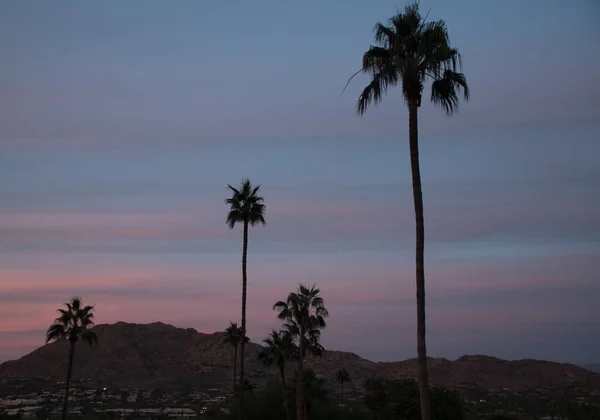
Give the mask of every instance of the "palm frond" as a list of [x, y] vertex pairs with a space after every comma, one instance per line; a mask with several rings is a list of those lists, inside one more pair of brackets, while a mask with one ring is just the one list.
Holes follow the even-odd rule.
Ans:
[[90, 330], [85, 329], [82, 333], [81, 336], [82, 340], [91, 346], [92, 345], [97, 344], [98, 339], [96, 333]]
[[459, 101], [458, 94], [462, 91], [464, 99], [468, 101], [470, 92], [464, 75], [450, 70], [446, 70], [443, 75], [443, 77], [434, 81], [431, 88], [431, 101], [435, 104], [441, 106], [449, 116], [458, 111], [458, 105]]
[[235, 196], [240, 195], [240, 191], [231, 185], [229, 184], [226, 186], [232, 191]]
[[405, 7], [404, 11], [393, 16], [389, 21], [390, 26], [395, 34], [394, 39], [405, 41], [408, 39], [413, 38], [419, 31], [423, 20], [419, 8], [419, 2], [414, 2], [409, 4]]
[[75, 312], [79, 311], [81, 308], [81, 297], [77, 296], [76, 296], [71, 299], [72, 310]]
[[243, 217], [240, 211], [236, 209], [233, 209], [228, 212], [226, 220], [226, 223], [230, 229], [234, 228], [236, 223], [241, 222], [243, 222]]
[[392, 66], [393, 62], [394, 56], [389, 49], [384, 48], [377, 46], [371, 46], [368, 51], [363, 54], [362, 63], [362, 72], [368, 74], [374, 75], [380, 72], [386, 68]]
[[355, 77], [361, 73], [365, 72], [364, 71], [362, 68], [361, 69], [355, 72], [347, 81], [341, 93], [343, 94], [343, 93], [346, 89], [350, 83], [354, 78]]
[[266, 225], [265, 215], [266, 211], [266, 205], [258, 202], [255, 202], [251, 207], [249, 211], [249, 215], [248, 217], [250, 225], [253, 226], [259, 224]]
[[49, 343], [51, 341], [55, 341], [66, 338], [66, 333], [63, 325], [59, 324], [52, 324], [48, 329], [46, 333], [46, 343]]
[[65, 312], [67, 313], [62, 313], [59, 317], [54, 320], [54, 323], [63, 325], [66, 329], [73, 322], [74, 318], [73, 316], [74, 314], [70, 312]]
[[358, 100], [357, 99], [356, 110], [357, 114], [364, 115], [370, 103], [377, 104], [381, 101], [383, 94], [387, 92], [388, 88], [395, 85], [398, 81], [399, 77], [395, 70], [392, 66], [388, 66], [381, 71], [373, 75], [371, 83], [364, 88]]
[[396, 38], [394, 30], [388, 26], [382, 24], [381, 22], [377, 22], [373, 30], [375, 34], [374, 37], [376, 42], [384, 46], [391, 49], [393, 47], [395, 38]]

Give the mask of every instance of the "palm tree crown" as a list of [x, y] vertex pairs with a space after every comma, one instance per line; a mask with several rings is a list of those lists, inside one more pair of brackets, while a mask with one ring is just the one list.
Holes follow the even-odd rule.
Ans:
[[89, 329], [94, 326], [94, 319], [93, 306], [83, 306], [82, 301], [80, 297], [73, 297], [70, 302], [65, 303], [66, 309], [57, 309], [60, 315], [48, 329], [46, 335], [46, 343], [51, 341], [66, 340], [73, 344], [80, 340], [91, 345], [97, 343], [97, 335]]
[[227, 215], [226, 223], [232, 230], [237, 222], [247, 223], [253, 226], [259, 224], [266, 224], [265, 216], [266, 206], [264, 203], [264, 198], [258, 195], [260, 185], [253, 187], [251, 183], [248, 179], [243, 179], [239, 188], [235, 188], [229, 184], [228, 187], [232, 192], [232, 196], [226, 199], [225, 203], [230, 206], [230, 210]]
[[336, 376], [336, 380], [341, 383], [350, 382], [350, 376], [348, 372], [345, 368], [341, 368], [337, 373]]
[[287, 360], [296, 360], [298, 349], [294, 342], [294, 338], [289, 332], [284, 330], [280, 331], [272, 330], [268, 338], [262, 341], [267, 345], [261, 350], [258, 356], [261, 361], [266, 365], [276, 365], [280, 367], [284, 367]]
[[361, 72], [371, 76], [371, 82], [364, 89], [357, 102], [357, 113], [362, 116], [371, 102], [377, 104], [390, 86], [401, 84], [404, 97], [407, 103], [415, 102], [417, 106], [421, 106], [421, 95], [427, 80], [431, 80], [431, 101], [440, 106], [450, 115], [458, 109], [458, 95], [462, 92], [466, 101], [469, 96], [469, 89], [465, 77], [462, 73], [462, 63], [459, 51], [451, 46], [446, 25], [443, 20], [427, 22], [425, 18], [420, 15], [418, 2], [407, 5], [403, 13], [398, 13], [390, 19], [387, 26], [379, 22], [374, 27], [376, 45], [372, 45], [363, 55]]
[[[230, 322], [230, 326], [225, 330], [225, 336], [223, 342], [230, 345], [235, 348], [239, 346], [242, 340], [243, 334], [241, 327], [238, 327], [236, 322]], [[245, 343], [249, 342], [247, 335], [244, 339]]]
[[310, 287], [299, 285], [297, 292], [290, 293], [285, 301], [279, 301], [274, 304], [273, 309], [279, 311], [278, 318], [286, 322], [284, 325], [285, 329], [293, 335], [298, 336], [302, 330], [306, 336], [302, 337], [306, 344], [314, 343], [317, 344], [320, 337], [320, 330], [326, 327], [326, 323], [325, 319], [329, 315], [327, 309], [325, 308], [323, 298], [319, 296], [320, 290], [314, 285]]

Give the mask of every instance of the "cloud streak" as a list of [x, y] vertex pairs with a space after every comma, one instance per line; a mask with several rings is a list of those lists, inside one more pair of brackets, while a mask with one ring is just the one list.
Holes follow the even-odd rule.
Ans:
[[[600, 201], [593, 195], [570, 197], [573, 193], [566, 192], [557, 200], [556, 193], [543, 187], [533, 192], [520, 188], [491, 190], [483, 185], [465, 189], [457, 187], [440, 190], [435, 185], [429, 189], [426, 214], [428, 242], [433, 245], [475, 241], [567, 241], [572, 244], [583, 243], [598, 245], [600, 236], [596, 216], [600, 211]], [[216, 240], [237, 241], [238, 232], [228, 230], [223, 221], [226, 208], [218, 206], [220, 200], [215, 196], [211, 204], [203, 208], [199, 202], [191, 204], [183, 200], [179, 211], [108, 212], [50, 212], [8, 213], [0, 214], [1, 247], [8, 251], [12, 247], [42, 251], [48, 248], [88, 249], [117, 248], [122, 245], [131, 249], [165, 245], [200, 250], [204, 244]], [[402, 203], [396, 196], [390, 201], [384, 189], [365, 186], [362, 190], [365, 197], [371, 197], [370, 201], [361, 200], [360, 192], [350, 199], [337, 196], [334, 188], [329, 198], [310, 197], [290, 191], [281, 197], [268, 196], [268, 224], [266, 228], [253, 230], [253, 241], [258, 243], [270, 241], [329, 242], [382, 240], [389, 241], [396, 247], [411, 242], [413, 218], [407, 190], [403, 195], [408, 200]]]

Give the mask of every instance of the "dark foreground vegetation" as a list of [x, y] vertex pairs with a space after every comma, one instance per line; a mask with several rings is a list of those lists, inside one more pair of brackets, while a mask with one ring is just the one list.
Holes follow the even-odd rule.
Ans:
[[[333, 396], [324, 386], [324, 381], [316, 376], [311, 370], [306, 370], [303, 378], [308, 418], [316, 420], [343, 419], [354, 420], [394, 420], [398, 419], [415, 420], [420, 419], [419, 390], [417, 382], [413, 380], [385, 381], [374, 378], [366, 382], [364, 399], [342, 401], [339, 395]], [[286, 412], [283, 404], [284, 398], [281, 387], [275, 382], [270, 382], [262, 389], [249, 392], [245, 404], [246, 418], [250, 420], [286, 420]], [[432, 388], [430, 394], [432, 406], [432, 418], [439, 420], [465, 420], [465, 409], [460, 396], [457, 392], [440, 388]], [[239, 415], [235, 409], [228, 413], [218, 410], [207, 412], [207, 418], [218, 419], [234, 419]], [[295, 405], [294, 398], [288, 398], [293, 406]], [[297, 418], [292, 416], [292, 420]]]
[[[588, 400], [584, 401], [577, 398], [564, 399], [564, 394], [555, 400], [550, 401], [535, 393], [516, 395], [505, 395], [490, 405], [487, 400], [469, 400], [465, 392], [433, 386], [430, 390], [431, 418], [436, 420], [600, 420], [600, 406]], [[360, 399], [341, 400], [339, 394], [333, 396], [323, 385], [323, 381], [318, 379], [310, 370], [305, 373], [305, 387], [306, 391], [308, 415], [311, 420], [420, 420], [421, 416], [418, 384], [416, 380], [382, 380], [378, 378], [368, 379], [364, 385], [364, 394]], [[282, 402], [284, 400], [281, 389], [276, 382], [271, 382], [262, 389], [249, 392], [246, 408], [247, 420], [286, 420], [286, 414]], [[231, 411], [211, 410], [206, 413], [206, 418], [225, 420], [236, 419], [238, 414], [235, 408]], [[473, 390], [478, 394], [490, 399], [490, 394], [483, 390]]]

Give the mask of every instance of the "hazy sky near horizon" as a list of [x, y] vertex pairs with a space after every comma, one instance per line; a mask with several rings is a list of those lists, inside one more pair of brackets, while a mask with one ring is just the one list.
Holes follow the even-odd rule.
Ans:
[[[249, 336], [258, 343], [277, 322], [270, 306], [302, 282], [319, 284], [331, 315], [323, 340], [325, 348], [347, 350], [374, 360], [397, 360], [415, 356], [414, 224], [407, 139], [407, 113], [397, 88], [361, 119], [354, 114], [355, 101], [368, 79], [359, 76], [341, 95], [346, 79], [360, 67], [361, 54], [371, 45], [374, 22], [388, 19], [404, 2], [363, 0], [284, 2], [280, 0], [48, 2], [21, 0], [0, 5], [0, 360], [18, 357], [44, 343], [44, 332], [61, 303], [77, 293], [96, 307], [98, 323], [160, 321], [207, 332], [224, 329], [230, 320], [239, 320], [241, 231], [225, 226], [227, 183], [237, 184], [244, 176], [259, 184], [268, 206], [266, 227], [251, 229], [249, 249]], [[426, 102], [420, 112], [421, 155], [426, 223], [426, 260], [428, 347], [430, 356], [454, 358], [464, 354], [482, 353], [507, 358], [537, 358], [576, 362], [597, 361], [600, 345], [600, 193], [600, 87], [599, 6], [595, 0], [463, 1], [421, 0], [421, 9], [432, 19], [445, 18], [453, 44], [461, 50], [473, 98], [451, 119]]]

